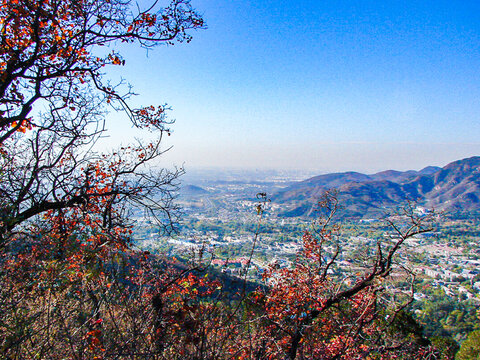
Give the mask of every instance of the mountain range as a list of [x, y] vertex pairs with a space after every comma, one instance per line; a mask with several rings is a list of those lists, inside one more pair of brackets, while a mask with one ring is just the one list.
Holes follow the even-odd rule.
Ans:
[[397, 207], [409, 201], [414, 201], [419, 205], [429, 208], [451, 212], [473, 211], [480, 210], [480, 157], [472, 157], [453, 162], [443, 167], [429, 166], [419, 171], [401, 171], [389, 170], [369, 175], [356, 172], [335, 173], [316, 176], [283, 189], [272, 196], [273, 202], [291, 205], [288, 211], [282, 212], [281, 216], [293, 216], [314, 215], [314, 210], [321, 195], [329, 189], [335, 189], [342, 208], [341, 215], [345, 217], [377, 217], [385, 214], [387, 209]]

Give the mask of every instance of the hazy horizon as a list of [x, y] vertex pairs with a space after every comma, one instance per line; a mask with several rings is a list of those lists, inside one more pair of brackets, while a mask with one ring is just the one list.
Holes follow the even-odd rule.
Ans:
[[[171, 154], [166, 154], [167, 160], [162, 163], [170, 162], [179, 166], [183, 165], [187, 168], [204, 170], [209, 169], [217, 170], [221, 169], [236, 170], [262, 170], [323, 172], [325, 173], [334, 172], [355, 171], [365, 173], [374, 173], [386, 170], [420, 170], [428, 166], [437, 166], [442, 167], [453, 161], [480, 155], [480, 144], [435, 144], [429, 147], [424, 144], [390, 144], [379, 150], [378, 144], [369, 144], [359, 145], [360, 151], [356, 151], [357, 144], [349, 144], [341, 148], [343, 144], [335, 144], [326, 147], [321, 151], [304, 154], [299, 154], [305, 150], [300, 148], [297, 152], [288, 153], [288, 149], [284, 149], [285, 153], [255, 155], [259, 154], [252, 150], [240, 152], [231, 154], [225, 153], [221, 154], [213, 164], [201, 159], [203, 154], [200, 150], [195, 154], [199, 160], [191, 162], [178, 160], [174, 161], [175, 147], [170, 150]], [[209, 150], [205, 150], [205, 156], [208, 160]], [[435, 148], [435, 151], [427, 151], [428, 148]], [[402, 153], [398, 150], [406, 147]], [[238, 158], [233, 160], [229, 156]], [[284, 159], [289, 155], [291, 159]]]
[[[255, 173], [261, 174], [270, 173], [275, 173], [279, 174], [284, 173], [292, 174], [296, 173], [305, 174], [313, 176], [331, 173], [350, 172], [349, 171], [363, 173], [369, 175], [388, 170], [403, 171], [413, 170], [418, 171], [430, 166], [444, 167], [450, 163], [455, 161], [480, 155], [471, 155], [473, 156], [460, 157], [446, 162], [426, 163], [419, 166], [406, 166], [405, 163], [398, 167], [380, 167], [376, 168], [354, 167], [349, 168], [344, 165], [336, 167], [315, 167], [309, 168], [303, 167], [272, 167], [238, 166], [217, 166], [213, 165], [197, 166], [188, 166], [188, 164], [183, 164], [186, 171], [186, 176], [193, 174], [197, 176], [200, 174], [217, 173], [215, 174], [224, 173], [226, 174], [231, 173], [247, 173], [251, 175]], [[260, 177], [258, 180], [262, 180]]]
[[[360, 2], [342, 1], [329, 2], [268, 0], [235, 2], [192, 1], [192, 5], [203, 13], [209, 29], [194, 32], [192, 43], [161, 47], [148, 52], [119, 47], [127, 65], [107, 70], [112, 78], [126, 77], [140, 96], [133, 99], [134, 104], [167, 104], [173, 108], [169, 116], [177, 121], [165, 147], [174, 146], [161, 164], [193, 167], [216, 167], [302, 169], [330, 172], [351, 170], [363, 172], [374, 172], [389, 169], [418, 169], [430, 165], [442, 166], [452, 161], [480, 154], [480, 2], [438, 1], [433, 3], [364, 1]], [[118, 123], [110, 127], [116, 142], [128, 142], [132, 137], [131, 125]]]

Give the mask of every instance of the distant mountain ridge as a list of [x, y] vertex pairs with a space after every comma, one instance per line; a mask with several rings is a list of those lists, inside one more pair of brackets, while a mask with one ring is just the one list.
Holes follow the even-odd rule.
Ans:
[[185, 185], [180, 188], [180, 194], [183, 195], [204, 195], [209, 193], [208, 191], [203, 188], [199, 186], [193, 185]]
[[312, 214], [319, 198], [326, 190], [337, 189], [338, 197], [343, 208], [343, 216], [350, 217], [370, 217], [384, 214], [387, 208], [395, 207], [409, 200], [413, 200], [426, 207], [450, 211], [465, 211], [480, 210], [480, 157], [477, 156], [456, 161], [449, 164], [442, 168], [433, 166], [429, 166], [419, 171], [412, 170], [402, 171], [389, 170], [369, 175], [356, 172], [349, 172], [320, 175], [294, 184], [273, 195], [271, 201], [292, 205], [289, 211], [283, 213], [282, 216], [299, 216]]

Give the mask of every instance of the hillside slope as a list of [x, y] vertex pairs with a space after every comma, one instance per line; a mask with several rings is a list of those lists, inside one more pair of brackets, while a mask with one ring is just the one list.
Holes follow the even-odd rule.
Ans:
[[292, 205], [289, 211], [280, 215], [285, 216], [297, 216], [313, 214], [316, 203], [322, 193], [329, 189], [336, 189], [340, 202], [343, 207], [343, 216], [352, 217], [369, 217], [383, 214], [388, 209], [402, 204], [407, 201], [415, 201], [420, 205], [447, 211], [465, 211], [480, 210], [480, 157], [472, 157], [453, 162], [442, 168], [430, 166], [418, 171], [410, 170], [405, 172], [389, 170], [369, 175], [354, 172], [336, 173], [317, 176], [292, 185], [273, 195], [271, 201]]

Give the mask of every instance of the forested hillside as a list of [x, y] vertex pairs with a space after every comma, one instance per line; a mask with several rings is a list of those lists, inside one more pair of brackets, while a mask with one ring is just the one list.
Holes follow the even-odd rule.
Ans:
[[285, 216], [296, 216], [314, 214], [313, 209], [319, 195], [330, 189], [336, 189], [338, 196], [344, 207], [343, 217], [358, 218], [378, 217], [389, 208], [394, 208], [397, 204], [410, 201], [426, 207], [455, 212], [478, 211], [480, 207], [479, 171], [480, 163], [480, 157], [473, 157], [453, 162], [441, 168], [431, 166], [418, 171], [385, 171], [370, 175], [349, 172], [343, 173], [321, 175], [295, 184], [273, 195], [272, 200], [284, 204], [292, 203], [292, 209], [285, 213]]

